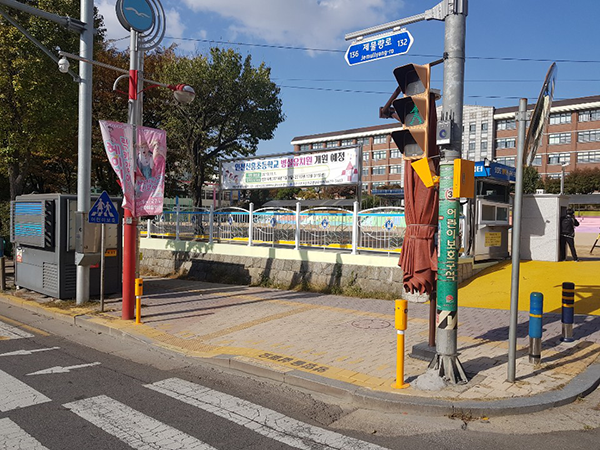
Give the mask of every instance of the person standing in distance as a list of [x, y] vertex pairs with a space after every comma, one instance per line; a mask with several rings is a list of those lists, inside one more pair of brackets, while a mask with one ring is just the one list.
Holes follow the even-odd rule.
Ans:
[[561, 218], [560, 227], [560, 260], [562, 261], [566, 260], [566, 245], [568, 244], [572, 256], [574, 261], [579, 262], [574, 242], [575, 227], [579, 226], [579, 223], [575, 217], [572, 208], [567, 208], [566, 215]]

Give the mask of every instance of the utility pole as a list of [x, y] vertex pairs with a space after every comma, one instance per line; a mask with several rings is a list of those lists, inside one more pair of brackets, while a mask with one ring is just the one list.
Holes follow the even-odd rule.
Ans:
[[[92, 64], [79, 64], [79, 80], [78, 143], [77, 202], [77, 212], [85, 218], [90, 208], [91, 172], [92, 91]], [[80, 9], [80, 20], [87, 25], [80, 35], [80, 56], [89, 60], [93, 60], [93, 38], [94, 32], [93, 23], [94, 0], [81, 0]], [[76, 280], [76, 304], [80, 305], [90, 300], [90, 265], [77, 265]]]
[[399, 30], [402, 26], [425, 20], [438, 20], [445, 21], [444, 73], [442, 121], [451, 121], [450, 144], [445, 144], [441, 149], [439, 219], [440, 217], [438, 256], [437, 308], [437, 353], [430, 365], [444, 379], [454, 383], [468, 381], [457, 355], [458, 252], [460, 246], [458, 241], [459, 199], [455, 199], [452, 194], [454, 170], [454, 160], [461, 157], [464, 83], [466, 18], [468, 11], [468, 0], [443, 0], [438, 4], [423, 13], [359, 31], [347, 34], [345, 40], [355, 39], [359, 41], [367, 35], [393, 30]]
[[461, 158], [464, 86], [465, 44], [467, 8], [468, 0], [453, 0], [452, 8], [445, 20], [444, 75], [442, 113], [442, 121], [446, 120], [451, 121], [451, 143], [441, 147], [439, 211], [439, 230], [437, 297], [437, 330], [436, 355], [430, 365], [443, 379], [455, 384], [468, 381], [457, 354], [458, 259], [459, 245], [459, 199], [453, 197], [454, 159]]

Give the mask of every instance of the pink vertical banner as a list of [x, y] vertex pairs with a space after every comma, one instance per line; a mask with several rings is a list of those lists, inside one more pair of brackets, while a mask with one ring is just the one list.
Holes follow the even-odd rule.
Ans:
[[119, 180], [123, 193], [123, 202], [122, 207], [129, 210], [135, 216], [134, 164], [133, 155], [131, 150], [131, 146], [133, 135], [133, 129], [132, 125], [108, 121], [99, 121], [105, 148], [109, 161], [115, 172]]
[[138, 127], [137, 140], [137, 165], [135, 191], [135, 206], [136, 216], [144, 216], [161, 214], [163, 211], [164, 189], [167, 147], [166, 140], [166, 132], [162, 130], [144, 127]]

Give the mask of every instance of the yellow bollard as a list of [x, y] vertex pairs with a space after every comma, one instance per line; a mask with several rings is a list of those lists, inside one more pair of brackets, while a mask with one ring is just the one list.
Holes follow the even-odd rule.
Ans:
[[143, 294], [143, 280], [142, 278], [139, 278], [135, 279], [135, 286], [136, 308], [136, 324], [141, 324], [141, 298]]
[[399, 389], [403, 389], [411, 386], [407, 383], [404, 383], [404, 374], [405, 338], [404, 334], [407, 327], [407, 307], [408, 303], [407, 300], [395, 300], [395, 327], [397, 331], [397, 360], [396, 383], [391, 386], [394, 388]]

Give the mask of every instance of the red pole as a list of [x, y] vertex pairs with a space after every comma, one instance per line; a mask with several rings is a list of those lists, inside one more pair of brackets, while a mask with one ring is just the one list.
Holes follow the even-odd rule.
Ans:
[[[124, 210], [124, 217], [123, 244], [123, 263], [122, 292], [123, 296], [122, 301], [122, 320], [131, 320], [134, 318], [135, 302], [135, 288], [137, 249], [137, 218], [128, 210]], [[138, 70], [129, 70], [129, 100], [131, 104], [130, 113], [130, 123], [134, 124], [132, 146], [134, 170], [134, 181], [136, 176], [136, 153], [137, 131], [135, 119], [138, 84]], [[135, 195], [132, 203], [135, 210]]]
[[135, 275], [136, 269], [137, 241], [136, 236], [137, 220], [129, 211], [125, 209], [124, 214], [123, 271], [123, 287], [122, 292], [123, 296], [122, 305], [122, 320], [131, 320], [134, 318], [135, 296]]

